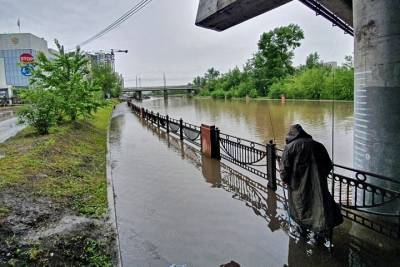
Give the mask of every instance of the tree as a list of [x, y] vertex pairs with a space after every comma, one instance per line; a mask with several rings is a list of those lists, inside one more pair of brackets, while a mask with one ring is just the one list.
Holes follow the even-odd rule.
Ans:
[[219, 77], [220, 73], [220, 72], [212, 67], [213, 68], [208, 69], [206, 73], [204, 74], [204, 78], [208, 81], [214, 80]]
[[96, 87], [100, 88], [103, 94], [104, 98], [113, 97], [117, 97], [121, 94], [122, 90], [122, 82], [120, 77], [112, 68], [110, 64], [101, 64], [94, 63], [91, 68], [91, 78], [93, 79], [93, 83]]
[[195, 86], [200, 87], [204, 87], [206, 82], [205, 78], [198, 76], [194, 78], [193, 83]]
[[353, 57], [351, 55], [347, 55], [346, 57], [345, 55], [345, 62], [343, 63], [343, 67], [350, 69], [353, 69], [354, 67]]
[[315, 68], [321, 66], [319, 53], [315, 52], [307, 56], [306, 61], [306, 68], [311, 69], [311, 68]]
[[290, 24], [291, 25], [276, 28], [273, 30], [262, 34], [258, 44], [258, 51], [254, 56], [252, 60], [253, 70], [257, 91], [258, 91], [260, 95], [266, 95], [271, 84], [285, 77], [294, 73], [294, 69], [292, 65], [292, 60], [294, 56], [294, 49], [300, 46], [300, 42], [304, 37], [304, 33], [298, 25]]
[[65, 52], [64, 48], [56, 39], [55, 41], [58, 51], [53, 54], [54, 59], [50, 60], [42, 53], [37, 54], [37, 62], [31, 80], [31, 88], [42, 88], [45, 90], [51, 90], [60, 101], [56, 109], [58, 114], [57, 115], [59, 119], [65, 116], [72, 120], [76, 120], [79, 115], [88, 116], [101, 105], [99, 89], [89, 77], [89, 68], [88, 61], [78, 46], [74, 52]]

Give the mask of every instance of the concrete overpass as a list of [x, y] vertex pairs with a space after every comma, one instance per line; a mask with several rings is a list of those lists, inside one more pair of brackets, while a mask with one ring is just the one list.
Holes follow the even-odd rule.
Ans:
[[[196, 25], [207, 28], [219, 31], [222, 31], [247, 20], [283, 5], [293, 0], [200, 0], [198, 12], [196, 20]], [[352, 34], [353, 30], [352, 28], [353, 23], [352, 0], [322, 0], [318, 1], [312, 0], [298, 0], [316, 12], [317, 15], [320, 15], [329, 20], [336, 26], [340, 27], [347, 33]]]
[[[400, 182], [400, 166], [398, 162], [400, 158], [400, 106], [398, 102], [400, 98], [400, 0], [333, 0], [299, 0], [304, 4], [348, 33], [354, 35], [355, 95], [354, 112], [354, 168], [392, 177]], [[221, 31], [287, 3], [292, 0], [200, 0], [196, 23], [196, 25], [214, 30]], [[381, 207], [379, 211], [395, 213], [400, 212], [400, 201], [394, 201], [391, 206]], [[374, 183], [384, 185], [384, 181], [375, 180]], [[399, 191], [400, 188], [391, 188]]]
[[187, 94], [191, 94], [199, 90], [199, 88], [195, 86], [191, 85], [176, 85], [174, 86], [159, 86], [139, 87], [126, 87], [123, 89], [123, 93], [133, 93], [135, 98], [139, 99], [140, 101], [142, 98], [142, 92], [163, 92], [164, 97], [168, 97], [168, 92], [172, 91], [181, 92], [186, 92]]

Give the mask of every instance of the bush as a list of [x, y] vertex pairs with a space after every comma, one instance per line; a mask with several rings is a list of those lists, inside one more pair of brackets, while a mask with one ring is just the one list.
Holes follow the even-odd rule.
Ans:
[[225, 96], [227, 99], [231, 99], [234, 95], [235, 94], [231, 91], [227, 91], [229, 92], [226, 92]]
[[40, 88], [34, 90], [24, 91], [21, 95], [22, 98], [28, 105], [22, 108], [19, 112], [19, 123], [26, 123], [32, 126], [36, 129], [39, 134], [48, 134], [49, 128], [55, 124], [58, 116], [56, 108], [58, 102], [56, 97], [53, 92]]
[[251, 91], [250, 89], [249, 96], [252, 98], [257, 98], [258, 97], [258, 93], [256, 89], [252, 89]]
[[284, 87], [286, 85], [281, 81], [280, 81], [272, 84], [269, 91], [268, 96], [269, 97], [273, 99], [279, 99], [283, 93], [284, 95], [285, 93]]
[[220, 90], [216, 90], [218, 91], [214, 91], [211, 93], [211, 97], [215, 99], [224, 99], [225, 97], [225, 92]]
[[201, 96], [210, 96], [210, 92], [206, 90], [201, 90], [198, 95]]

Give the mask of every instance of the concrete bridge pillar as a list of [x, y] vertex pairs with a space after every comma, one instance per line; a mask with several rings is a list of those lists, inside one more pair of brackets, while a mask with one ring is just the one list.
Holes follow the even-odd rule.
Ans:
[[[400, 167], [399, 163], [400, 157], [400, 76], [400, 0], [382, 1], [364, 0], [366, 1], [353, 1], [355, 40], [354, 50], [355, 56], [355, 94], [354, 117], [354, 167], [394, 178], [400, 180]], [[388, 206], [379, 209], [388, 212], [400, 211], [400, 200]], [[382, 186], [385, 182], [369, 180], [369, 181]]]

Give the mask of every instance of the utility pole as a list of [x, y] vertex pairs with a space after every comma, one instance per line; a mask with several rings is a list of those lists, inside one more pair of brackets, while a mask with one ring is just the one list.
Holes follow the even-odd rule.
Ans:
[[168, 96], [166, 84], [166, 78], [165, 71], [163, 74], [164, 88], [163, 94], [164, 98], [167, 98]]
[[136, 89], [138, 89], [138, 76], [136, 74]]

